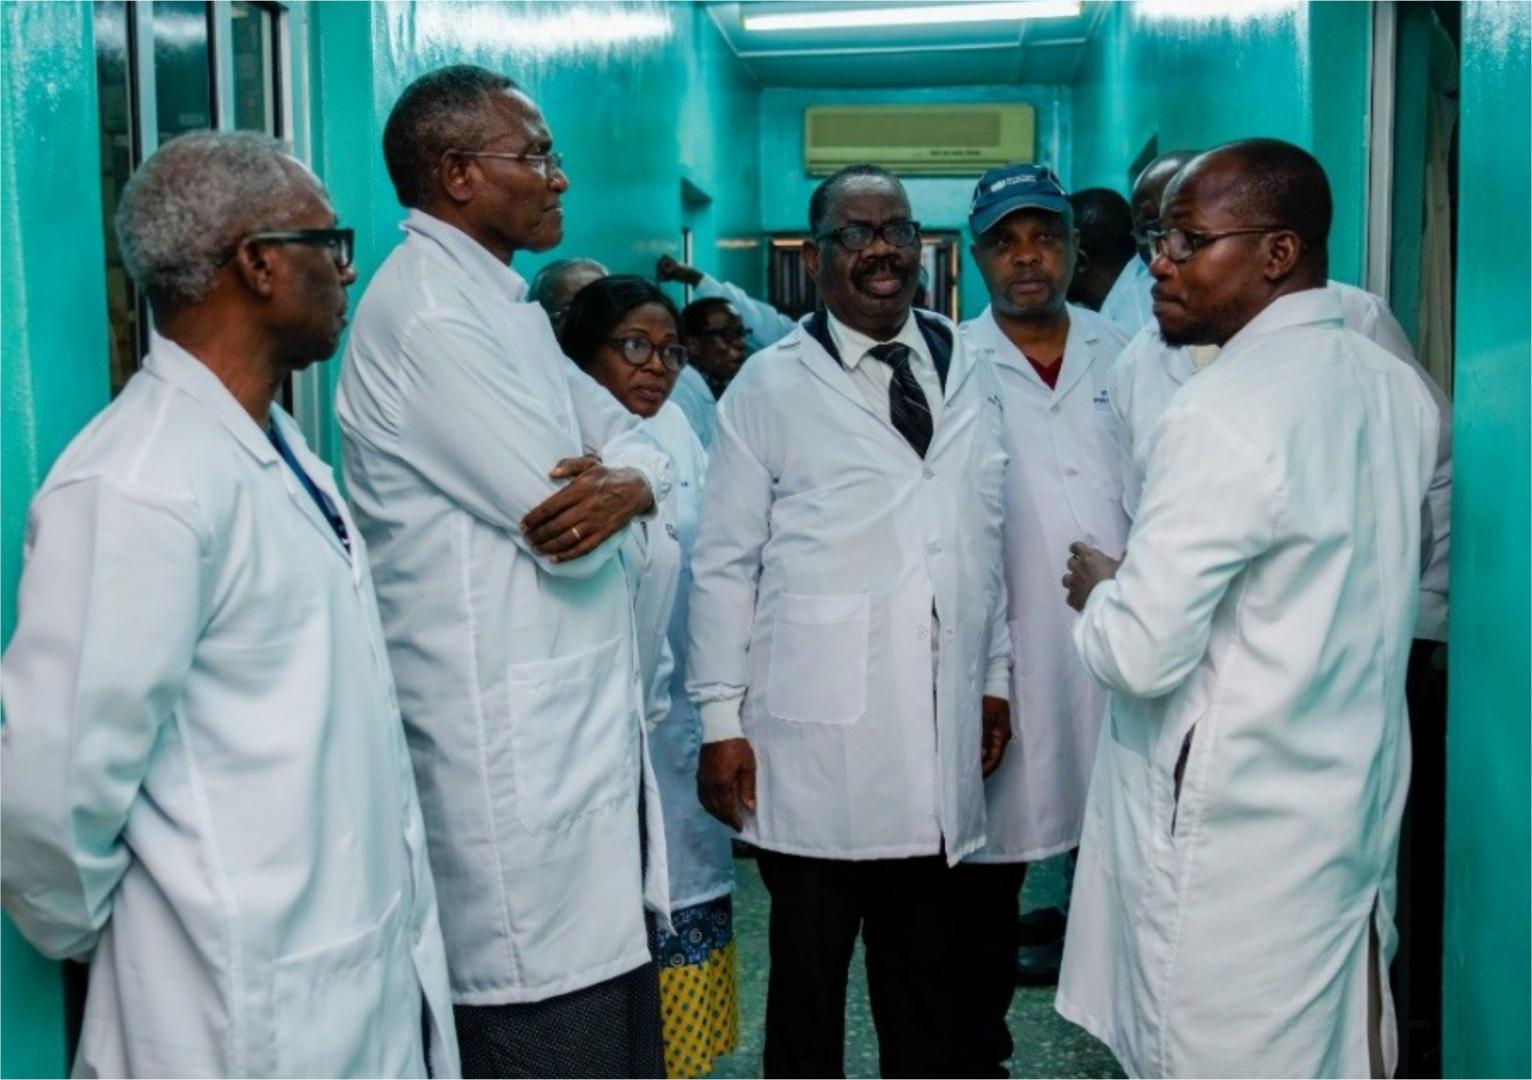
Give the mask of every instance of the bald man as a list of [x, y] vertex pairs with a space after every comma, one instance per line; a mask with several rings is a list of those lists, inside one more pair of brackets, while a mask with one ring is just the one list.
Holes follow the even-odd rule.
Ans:
[[1423, 503], [1434, 466], [1438, 413], [1419, 378], [1384, 349], [1344, 326], [1341, 301], [1326, 285], [1331, 198], [1322, 168], [1306, 151], [1275, 140], [1246, 140], [1195, 158], [1168, 186], [1152, 269], [1155, 318], [1170, 345], [1219, 345], [1218, 359], [1174, 395], [1149, 452], [1144, 490], [1120, 566], [1080, 544], [1073, 547], [1064, 581], [1071, 605], [1082, 611], [1074, 641], [1086, 668], [1113, 693], [1092, 781], [1057, 1006], [1108, 1044], [1132, 1076], [1373, 1076], [1391, 1074], [1397, 1058], [1392, 1005], [1377, 977], [1395, 950], [1393, 872], [1410, 762], [1404, 686], [1424, 543]]
[[1194, 151], [1178, 150], [1160, 156], [1145, 166], [1136, 179], [1129, 199], [1134, 239], [1138, 247], [1139, 259], [1128, 259], [1100, 307], [1100, 313], [1120, 327], [1130, 337], [1152, 320], [1149, 292], [1152, 282], [1148, 269], [1152, 257], [1147, 238], [1149, 233], [1159, 226], [1161, 201], [1167, 186], [1176, 173], [1196, 155]]
[[555, 259], [543, 267], [534, 277], [528, 288], [528, 298], [544, 308], [556, 333], [561, 332], [566, 312], [574, 296], [588, 284], [609, 276], [608, 268], [593, 259], [581, 257]]
[[1106, 188], [1088, 188], [1070, 194], [1078, 240], [1076, 266], [1067, 296], [1068, 302], [1097, 312], [1124, 269], [1136, 256], [1131, 212], [1128, 202], [1118, 193]]

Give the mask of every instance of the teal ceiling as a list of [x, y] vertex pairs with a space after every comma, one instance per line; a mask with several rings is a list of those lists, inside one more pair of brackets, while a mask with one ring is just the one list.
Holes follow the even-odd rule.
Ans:
[[[823, 3], [783, 0], [746, 0], [742, 2], [709, 2], [708, 12], [736, 54], [763, 86], [806, 87], [887, 87], [1070, 83], [1088, 34], [1104, 5], [1086, 1], [1080, 14], [1066, 17], [972, 23], [774, 31], [744, 30], [743, 16], [848, 9], [864, 12], [871, 7], [892, 8], [910, 0], [835, 0]], [[913, 0], [920, 7], [943, 5], [962, 0]]]

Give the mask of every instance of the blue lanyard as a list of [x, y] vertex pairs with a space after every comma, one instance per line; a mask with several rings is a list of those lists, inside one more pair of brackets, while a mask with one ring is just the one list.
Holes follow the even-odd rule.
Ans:
[[306, 490], [329, 524], [347, 553], [351, 553], [351, 545], [345, 523], [334, 504], [325, 493], [321, 491], [298, 462], [286, 441], [281, 435], [278, 427], [274, 422], [266, 429], [269, 438], [283, 459], [298, 477]]

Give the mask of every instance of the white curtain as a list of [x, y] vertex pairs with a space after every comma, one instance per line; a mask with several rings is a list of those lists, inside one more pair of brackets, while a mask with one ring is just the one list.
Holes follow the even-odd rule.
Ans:
[[1427, 158], [1424, 192], [1425, 200], [1419, 286], [1419, 360], [1450, 398], [1453, 393], [1453, 325], [1452, 200], [1449, 181], [1449, 168], [1453, 130], [1457, 120], [1458, 58], [1450, 38], [1433, 14], [1428, 109]]

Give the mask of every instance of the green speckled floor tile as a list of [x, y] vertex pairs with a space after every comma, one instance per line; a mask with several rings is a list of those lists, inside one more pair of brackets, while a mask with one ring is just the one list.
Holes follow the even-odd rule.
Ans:
[[[1054, 989], [1050, 988], [1018, 989], [1008, 1016], [1017, 1050], [1008, 1065], [1012, 1077], [1056, 1077], [1117, 1078], [1123, 1075], [1110, 1052], [1086, 1032], [1061, 1018], [1053, 1008]], [[734, 906], [739, 968], [740, 1046], [735, 1053], [718, 1061], [712, 1076], [719, 1078], [759, 1077], [761, 1073], [768, 960], [767, 927], [769, 900], [753, 859], [736, 860], [738, 883]], [[846, 1017], [847, 1039], [845, 1062], [847, 1077], [877, 1077], [877, 1045], [867, 997], [862, 951], [859, 944], [852, 965]], [[1024, 908], [1056, 903], [1063, 886], [1059, 860], [1050, 860], [1031, 868], [1024, 893]]]

